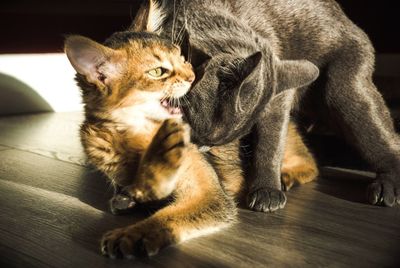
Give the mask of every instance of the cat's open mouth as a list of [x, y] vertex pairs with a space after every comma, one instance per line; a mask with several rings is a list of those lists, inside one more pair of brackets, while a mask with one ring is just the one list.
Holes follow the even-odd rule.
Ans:
[[167, 98], [160, 101], [162, 107], [166, 109], [171, 115], [182, 115], [182, 111], [180, 107], [178, 102], [171, 99]]

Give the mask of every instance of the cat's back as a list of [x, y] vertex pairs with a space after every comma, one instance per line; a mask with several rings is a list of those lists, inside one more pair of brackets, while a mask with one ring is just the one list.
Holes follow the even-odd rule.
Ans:
[[279, 40], [279, 53], [282, 58], [297, 59], [306, 58], [315, 62], [320, 61], [323, 56], [328, 54], [336, 49], [349, 39], [356, 37], [364, 38], [363, 34], [346, 16], [338, 4], [333, 0], [258, 0], [254, 1], [240, 0], [228, 0], [233, 7], [232, 11], [243, 20], [247, 22], [252, 28], [260, 34], [267, 37], [271, 34], [272, 30]]
[[[268, 40], [276, 55], [283, 59], [307, 59], [320, 66], [324, 65], [345, 43], [358, 43], [362, 47], [371, 45], [365, 33], [349, 20], [337, 2], [333, 0], [208, 0], [166, 0], [176, 4], [176, 9], [186, 10], [186, 18], [189, 24], [194, 25], [201, 23], [200, 27], [202, 36], [211, 31], [212, 35], [209, 39], [215, 39], [215, 36], [236, 40], [240, 36], [252, 36], [252, 31]], [[229, 29], [229, 31], [215, 33], [215, 27]], [[219, 22], [211, 22], [214, 15], [219, 17]], [[185, 8], [178, 8], [182, 2]], [[232, 20], [237, 20], [236, 24], [232, 24]], [[197, 22], [190, 22], [191, 18]], [[226, 17], [225, 21], [220, 19]], [[248, 39], [246, 42], [251, 43]]]
[[252, 28], [255, 32], [269, 40], [275, 53], [282, 58], [291, 59], [307, 59], [315, 63], [320, 66], [335, 51], [339, 49], [345, 43], [355, 41], [361, 43], [369, 44], [368, 37], [355, 25], [349, 20], [342, 10], [338, 3], [333, 0], [255, 0], [251, 1], [245, 0], [202, 0], [181, 0], [192, 7], [196, 7], [195, 12], [207, 12], [207, 10], [220, 10], [221, 14], [232, 13], [234, 18], [238, 18], [245, 24]]

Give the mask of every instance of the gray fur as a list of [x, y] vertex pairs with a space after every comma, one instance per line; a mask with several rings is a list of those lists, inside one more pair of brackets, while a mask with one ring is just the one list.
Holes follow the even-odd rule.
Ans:
[[[318, 92], [318, 99], [314, 102], [319, 108], [318, 113], [329, 116], [322, 118], [340, 127], [342, 135], [356, 146], [363, 156], [377, 170], [377, 177], [368, 190], [369, 203], [391, 206], [400, 203], [400, 140], [393, 127], [393, 123], [386, 105], [372, 82], [372, 73], [374, 69], [374, 50], [367, 36], [345, 16], [337, 3], [332, 0], [238, 0], [234, 1], [212, 0], [171, 0], [166, 4], [168, 16], [162, 28], [162, 34], [182, 46], [197, 68], [197, 82], [188, 97], [191, 105], [185, 110], [198, 142], [205, 145], [223, 144], [246, 135], [253, 129], [255, 135], [254, 176], [250, 182], [249, 206], [256, 210], [264, 210], [266, 205], [275, 209], [284, 205], [285, 199], [280, 192], [280, 167], [284, 149], [286, 131], [291, 109], [307, 89], [311, 92]], [[305, 87], [314, 81], [318, 74], [316, 66], [322, 71], [317, 87]], [[261, 57], [254, 56], [261, 51]]]

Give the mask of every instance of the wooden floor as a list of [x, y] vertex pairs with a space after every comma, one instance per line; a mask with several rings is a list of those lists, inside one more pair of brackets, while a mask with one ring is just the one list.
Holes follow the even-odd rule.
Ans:
[[364, 195], [366, 184], [374, 174], [326, 168], [319, 181], [294, 189], [288, 193], [288, 204], [283, 210], [270, 214], [257, 213], [241, 209], [239, 223], [219, 233], [195, 239], [179, 245], [167, 248], [158, 255], [151, 258], [128, 261], [107, 259], [99, 254], [99, 240], [103, 232], [133, 223], [141, 219], [143, 215], [115, 216], [109, 212], [107, 205], [111, 192], [103, 177], [86, 167], [78, 136], [78, 128], [82, 117], [79, 113], [51, 114], [5, 117], [0, 119], [0, 267], [130, 267], [134, 264], [150, 267], [222, 267], [293, 266], [310, 267], [314, 266], [345, 267], [400, 267], [400, 208], [373, 207], [364, 203]]

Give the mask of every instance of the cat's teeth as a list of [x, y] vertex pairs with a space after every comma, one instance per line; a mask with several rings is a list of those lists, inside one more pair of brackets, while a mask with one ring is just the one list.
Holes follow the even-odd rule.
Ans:
[[174, 108], [173, 107], [173, 112], [171, 113], [176, 114], [180, 114], [181, 113], [181, 109], [178, 107]]
[[167, 100], [163, 100], [161, 103], [162, 106], [166, 108], [170, 107], [169, 106], [168, 101]]
[[161, 106], [165, 108], [168, 112], [169, 113], [172, 115], [181, 115], [182, 113], [181, 109], [179, 107], [175, 107], [171, 106], [168, 100], [165, 100], [161, 101]]

